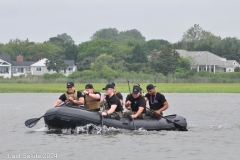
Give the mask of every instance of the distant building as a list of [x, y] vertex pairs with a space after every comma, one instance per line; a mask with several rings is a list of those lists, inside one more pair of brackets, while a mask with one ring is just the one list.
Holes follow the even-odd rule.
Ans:
[[[28, 75], [26, 74], [37, 75], [42, 75], [45, 73], [55, 73], [57, 72], [53, 71], [52, 70], [48, 71], [46, 66], [45, 63], [47, 59], [45, 58], [40, 60], [36, 62], [32, 61], [23, 61], [23, 56], [17, 56], [16, 61], [11, 61], [9, 55], [0, 55], [0, 76], [2, 76], [5, 78], [11, 78], [11, 76]], [[64, 74], [67, 76], [77, 70], [77, 68], [74, 63], [74, 60], [65, 60], [64, 63], [67, 64], [68, 67], [65, 74], [64, 71], [62, 71], [60, 72]]]
[[185, 58], [189, 57], [193, 59], [193, 63], [191, 66], [191, 68], [197, 70], [197, 72], [204, 70], [207, 71], [215, 73], [218, 72], [234, 72], [234, 70], [236, 67], [240, 67], [240, 64], [235, 60], [226, 60], [226, 58], [223, 58], [216, 55], [210, 52], [206, 51], [192, 51], [180, 50], [176, 50], [180, 55], [180, 56]]

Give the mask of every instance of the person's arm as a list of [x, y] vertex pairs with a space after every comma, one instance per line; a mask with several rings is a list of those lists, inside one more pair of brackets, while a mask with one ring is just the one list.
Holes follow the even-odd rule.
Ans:
[[74, 103], [78, 105], [83, 105], [84, 103], [84, 99], [85, 98], [81, 97], [77, 100], [73, 100]]
[[106, 112], [102, 112], [102, 115], [105, 116], [109, 114], [112, 114], [115, 110], [117, 107], [118, 106], [114, 104], [110, 106], [112, 107]]
[[169, 108], [168, 102], [166, 100], [163, 104], [163, 107], [158, 110], [154, 111], [158, 114], [159, 114], [163, 113], [161, 112], [164, 111]]
[[129, 94], [126, 98], [125, 104], [125, 108], [129, 110], [130, 110], [131, 101], [128, 99], [130, 99], [130, 95]]
[[125, 102], [125, 108], [129, 110], [130, 110], [130, 108], [131, 102], [129, 100]]
[[149, 106], [148, 99], [149, 98], [145, 97], [144, 98], [146, 102], [146, 107], [149, 108], [151, 108]]
[[[75, 100], [71, 99], [72, 102], [78, 105], [83, 105], [84, 103], [84, 97], [81, 92], [78, 91], [77, 95], [78, 99], [79, 100]], [[69, 100], [71, 98], [70, 96]]]
[[142, 115], [142, 113], [144, 109], [144, 107], [140, 106], [139, 105], [137, 113], [134, 114], [130, 116], [133, 118], [134, 118], [138, 117], [141, 113]]
[[54, 104], [53, 107], [55, 107], [62, 103], [62, 100], [58, 99]]
[[94, 99], [97, 100], [99, 100], [101, 97], [99, 93], [93, 94], [95, 93], [89, 93], [88, 95]]

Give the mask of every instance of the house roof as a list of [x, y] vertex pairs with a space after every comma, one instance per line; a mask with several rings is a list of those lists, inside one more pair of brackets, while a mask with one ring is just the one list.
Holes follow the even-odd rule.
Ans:
[[0, 59], [1, 59], [5, 61], [10, 63], [11, 62], [10, 57], [10, 55], [2, 54], [1, 56], [0, 54]]
[[44, 59], [42, 59], [30, 65], [36, 67], [40, 67], [47, 66], [45, 64], [47, 60], [45, 57]]
[[68, 65], [69, 66], [74, 66], [75, 64], [74, 65], [74, 60], [64, 60], [64, 63]]
[[11, 61], [12, 66], [29, 66], [34, 63], [36, 62], [32, 61]]
[[[43, 66], [47, 66], [45, 64], [47, 60], [45, 57], [44, 59], [42, 59], [37, 62], [33, 64], [30, 65], [32, 66], [36, 66], [38, 67]], [[68, 65], [69, 66], [74, 66], [74, 60], [64, 60], [64, 63]]]

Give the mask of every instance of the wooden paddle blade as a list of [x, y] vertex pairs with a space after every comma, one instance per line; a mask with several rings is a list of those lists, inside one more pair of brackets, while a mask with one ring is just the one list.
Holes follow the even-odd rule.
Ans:
[[25, 126], [29, 128], [31, 128], [36, 125], [36, 124], [42, 117], [38, 118], [35, 118], [29, 119], [25, 121]]

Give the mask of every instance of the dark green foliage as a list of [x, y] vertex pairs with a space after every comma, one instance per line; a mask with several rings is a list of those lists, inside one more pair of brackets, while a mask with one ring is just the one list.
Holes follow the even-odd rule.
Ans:
[[162, 40], [154, 39], [152, 40], [150, 40], [146, 42], [147, 48], [147, 52], [150, 53], [154, 50], [156, 49], [157, 50], [161, 50], [162, 48], [163, 47], [170, 44], [168, 41], [164, 40], [160, 39]]
[[240, 67], [236, 67], [234, 70], [234, 72], [240, 72]]
[[146, 63], [148, 60], [146, 55], [142, 49], [141, 49], [139, 45], [136, 45], [133, 50], [132, 53], [132, 59], [128, 62], [133, 63]]
[[110, 39], [116, 41], [118, 38], [119, 31], [115, 28], [104, 28], [106, 29], [97, 30], [99, 31], [95, 32], [91, 38], [91, 40], [98, 39]]
[[48, 60], [46, 62], [47, 69], [50, 71], [51, 70], [56, 71], [58, 74], [60, 71], [64, 71], [65, 72], [68, 66], [64, 63], [65, 58], [63, 54], [61, 53], [63, 52], [57, 52], [50, 54], [47, 58]]
[[167, 45], [161, 49], [161, 51], [154, 50], [150, 55], [150, 64], [155, 71], [157, 72], [164, 73], [162, 74], [166, 75], [170, 73], [174, 73], [172, 72], [177, 68], [178, 60], [180, 57], [178, 53], [174, 50], [172, 45]]

